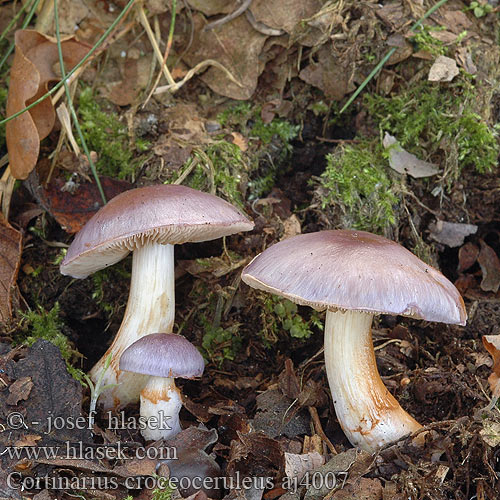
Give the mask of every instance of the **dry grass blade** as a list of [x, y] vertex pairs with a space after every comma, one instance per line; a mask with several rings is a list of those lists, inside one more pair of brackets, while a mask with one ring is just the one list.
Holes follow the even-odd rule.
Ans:
[[155, 95], [163, 93], [169, 91], [174, 91], [180, 88], [188, 81], [198, 72], [209, 66], [213, 66], [223, 71], [226, 75], [232, 82], [240, 87], [244, 86], [237, 80], [233, 76], [230, 71], [217, 61], [210, 59], [201, 62], [194, 67], [186, 73], [185, 77], [180, 81], [175, 83], [164, 86], [158, 87], [154, 93]]

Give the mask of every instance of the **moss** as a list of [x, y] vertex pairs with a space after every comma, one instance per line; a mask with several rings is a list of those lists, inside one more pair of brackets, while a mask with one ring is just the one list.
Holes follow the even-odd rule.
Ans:
[[243, 186], [246, 182], [248, 168], [240, 148], [236, 145], [224, 140], [220, 140], [208, 146], [205, 150], [199, 148], [195, 149], [193, 155], [179, 171], [177, 176], [171, 180], [174, 181], [181, 176], [190, 171], [185, 184], [195, 189], [211, 192], [220, 195], [231, 203], [243, 209]]
[[249, 138], [249, 150], [246, 154], [248, 167], [248, 193], [246, 197], [250, 201], [261, 197], [270, 191], [275, 184], [277, 175], [281, 165], [283, 165], [292, 152], [292, 146], [291, 141], [298, 135], [300, 127], [284, 119], [275, 117], [271, 122], [265, 123], [261, 116], [261, 106], [253, 106], [249, 102], [244, 102], [228, 108], [218, 115], [217, 119], [223, 126], [235, 128], [244, 136]]
[[312, 310], [309, 319], [305, 319], [299, 314], [297, 305], [289, 300], [269, 294], [262, 294], [262, 300], [258, 302], [263, 304], [261, 314], [262, 327], [259, 330], [259, 335], [267, 348], [278, 341], [281, 332], [286, 331], [293, 338], [305, 340], [309, 338], [313, 333], [313, 327], [322, 330], [323, 324], [317, 311]]
[[71, 376], [84, 385], [83, 378], [84, 374], [82, 370], [76, 368], [70, 363], [77, 358], [82, 356], [77, 350], [73, 348], [69, 340], [61, 331], [63, 327], [63, 323], [59, 316], [59, 306], [57, 302], [50, 311], [45, 311], [40, 305], [37, 310], [31, 311], [22, 314], [22, 318], [27, 322], [25, 334], [16, 338], [16, 342], [31, 346], [39, 339], [44, 339], [50, 342], [59, 348], [62, 356], [66, 363], [67, 369]]
[[327, 166], [320, 178], [319, 183], [322, 189], [321, 205], [324, 210], [328, 205], [340, 208], [343, 213], [343, 226], [351, 228], [381, 233], [396, 222], [394, 207], [397, 203], [392, 182], [387, 173], [387, 161], [378, 140], [363, 140], [357, 144], [340, 146], [335, 152], [327, 155]]
[[449, 49], [443, 42], [432, 36], [431, 32], [441, 31], [445, 29], [444, 27], [432, 27], [424, 25], [421, 25], [414, 35], [410, 37], [410, 40], [414, 45], [417, 51], [427, 52], [434, 56], [445, 55], [447, 54]]
[[[134, 153], [130, 146], [127, 128], [120, 120], [117, 114], [98, 103], [90, 87], [86, 87], [80, 92], [78, 113], [81, 128], [89, 149], [96, 151], [98, 156], [96, 167], [101, 174], [122, 179], [131, 177], [142, 160], [141, 158], [134, 158]], [[136, 148], [140, 153], [147, 145], [144, 140]]]
[[202, 342], [202, 347], [204, 355], [213, 362], [220, 364], [225, 360], [234, 360], [241, 347], [242, 342], [238, 333], [239, 325], [233, 325], [227, 329], [220, 326], [214, 326], [204, 315], [200, 315], [200, 320], [204, 328], [204, 332]]
[[376, 95], [365, 95], [365, 101], [370, 113], [377, 122], [382, 132], [386, 131], [395, 136], [403, 148], [424, 159], [434, 157], [437, 163], [444, 164], [444, 171], [449, 184], [458, 177], [463, 168], [474, 168], [478, 173], [491, 172], [497, 164], [499, 149], [496, 131], [482, 119], [475, 107], [481, 100], [473, 81], [462, 75], [456, 83], [445, 85], [425, 81], [410, 86], [398, 95], [387, 97]]

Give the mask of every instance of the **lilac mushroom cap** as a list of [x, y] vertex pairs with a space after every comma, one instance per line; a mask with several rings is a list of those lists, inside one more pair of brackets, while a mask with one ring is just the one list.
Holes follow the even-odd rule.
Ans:
[[419, 429], [421, 425], [404, 411], [385, 387], [378, 373], [371, 337], [372, 316], [376, 314], [402, 315], [432, 321], [461, 325], [465, 324], [467, 316], [463, 300], [455, 286], [438, 271], [422, 261], [402, 246], [385, 238], [367, 232], [347, 230], [332, 230], [295, 236], [273, 245], [252, 260], [242, 272], [242, 280], [248, 285], [286, 298], [296, 303], [326, 311], [325, 336], [325, 364], [333, 400], [339, 423], [352, 444], [372, 452]]
[[[169, 439], [181, 431], [179, 412], [182, 406], [182, 399], [178, 389], [175, 385], [174, 378], [191, 378], [200, 377], [204, 370], [204, 362], [203, 358], [194, 345], [181, 335], [164, 333], [156, 333], [142, 337], [127, 348], [120, 357], [120, 369], [150, 376], [140, 395], [140, 414], [144, 421], [155, 425], [147, 425], [140, 431], [146, 440]], [[156, 425], [162, 422], [166, 425]]]
[[444, 323], [465, 325], [466, 313], [463, 300], [455, 286], [437, 270], [422, 261], [404, 247], [383, 237], [363, 231], [341, 230], [329, 230], [295, 236], [284, 240], [270, 247], [251, 261], [242, 272], [242, 280], [252, 287], [282, 296], [296, 303], [309, 306], [317, 310], [334, 309], [363, 311], [367, 313], [401, 315]]
[[[130, 190], [118, 195], [94, 215], [77, 235], [69, 248], [60, 268], [62, 274], [83, 278], [99, 270], [112, 265], [124, 258], [129, 252], [133, 252], [132, 274], [128, 303], [120, 329], [108, 350], [91, 370], [90, 377], [95, 382], [103, 375], [102, 384], [109, 387], [101, 394], [100, 403], [105, 409], [115, 408], [138, 400], [141, 390], [146, 382], [147, 377], [119, 371], [118, 361], [123, 351], [137, 339], [153, 332], [172, 333], [175, 315], [175, 292], [174, 245], [189, 242], [201, 242], [253, 229], [253, 223], [235, 207], [216, 196], [179, 185], [155, 185]], [[112, 354], [110, 368], [105, 371], [105, 361]]]
[[204, 360], [197, 348], [182, 335], [174, 334], [154, 333], [141, 338], [128, 347], [121, 356], [119, 366], [121, 370], [153, 376], [168, 378], [183, 378], [190, 379], [202, 376], [205, 365]]
[[92, 217], [77, 235], [69, 248], [60, 268], [62, 274], [78, 278], [84, 278], [97, 271], [121, 260], [130, 252], [148, 242], [163, 244], [180, 244], [188, 242], [202, 242], [253, 229], [253, 223], [244, 216], [237, 208], [216, 196], [180, 185], [154, 185], [125, 191], [112, 199]]

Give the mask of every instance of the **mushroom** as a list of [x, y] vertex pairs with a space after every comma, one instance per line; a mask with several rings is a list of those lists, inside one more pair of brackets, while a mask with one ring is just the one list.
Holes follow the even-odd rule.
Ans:
[[187, 242], [201, 242], [252, 229], [254, 225], [239, 210], [216, 196], [179, 185], [155, 185], [126, 191], [115, 197], [95, 214], [75, 237], [60, 267], [61, 273], [77, 278], [83, 278], [122, 259], [132, 250], [133, 254], [131, 283], [129, 297], [123, 320], [117, 335], [106, 353], [91, 370], [90, 375], [93, 381], [97, 381], [104, 370], [105, 361], [111, 352], [112, 356], [110, 367], [104, 374], [101, 386], [116, 385], [106, 389], [101, 396], [100, 402], [106, 410], [137, 401], [147, 378], [119, 371], [118, 361], [122, 351], [142, 336], [158, 331], [170, 333], [173, 328], [175, 309], [174, 245]]
[[201, 377], [204, 370], [204, 362], [203, 358], [195, 346], [184, 337], [177, 334], [154, 333], [142, 337], [127, 348], [120, 357], [119, 366], [120, 370], [150, 376], [140, 394], [140, 414], [142, 422], [141, 433], [146, 440], [169, 439], [180, 432], [179, 412], [182, 406], [182, 399], [179, 391], [174, 382], [174, 378], [192, 378]]
[[317, 310], [326, 310], [325, 337], [325, 361], [328, 380], [337, 417], [344, 432], [353, 445], [372, 452], [413, 432], [422, 426], [403, 410], [383, 384], [377, 370], [371, 336], [372, 317], [376, 314], [402, 315], [432, 321], [464, 325], [466, 320], [466, 310], [462, 299], [455, 286], [438, 271], [425, 263], [399, 244], [367, 232], [347, 230], [330, 230], [291, 237], [270, 247], [251, 261], [242, 272], [243, 281], [253, 287], [282, 296], [298, 304], [310, 306]]

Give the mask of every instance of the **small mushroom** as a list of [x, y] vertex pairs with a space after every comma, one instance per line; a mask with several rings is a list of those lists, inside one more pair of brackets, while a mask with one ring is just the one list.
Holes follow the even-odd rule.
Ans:
[[102, 386], [115, 385], [102, 393], [100, 401], [105, 410], [138, 401], [140, 392], [145, 383], [145, 377], [119, 372], [118, 361], [121, 353], [138, 338], [153, 332], [172, 332], [175, 310], [174, 245], [189, 242], [201, 242], [253, 229], [253, 224], [242, 213], [230, 204], [216, 196], [179, 185], [156, 185], [126, 191], [115, 197], [95, 214], [75, 237], [60, 267], [61, 273], [77, 278], [84, 278], [101, 269], [115, 264], [133, 251], [132, 275], [129, 298], [121, 326], [113, 342], [105, 354], [91, 370], [90, 376], [96, 383], [104, 369], [105, 361], [111, 352], [111, 363], [102, 380]]
[[191, 378], [201, 377], [204, 370], [204, 360], [198, 350], [183, 336], [176, 334], [155, 333], [142, 337], [127, 348], [120, 357], [119, 366], [121, 370], [149, 376], [146, 384], [140, 394], [140, 415], [145, 424], [141, 430], [143, 437], [147, 440], [169, 439], [181, 431], [179, 419], [179, 413], [182, 406], [182, 400], [179, 390], [175, 384], [174, 378]]
[[425, 263], [399, 244], [368, 232], [345, 230], [332, 230], [300, 235], [286, 239], [270, 247], [251, 261], [242, 273], [242, 280], [250, 286], [282, 296], [296, 303], [326, 311], [325, 338], [325, 364], [332, 397], [339, 423], [352, 444], [368, 451], [372, 452], [413, 432], [422, 426], [403, 410], [384, 385], [377, 371], [371, 335], [372, 318], [376, 314], [402, 315], [432, 321], [463, 325], [466, 321], [466, 311], [462, 298], [454, 285], [438, 271]]

